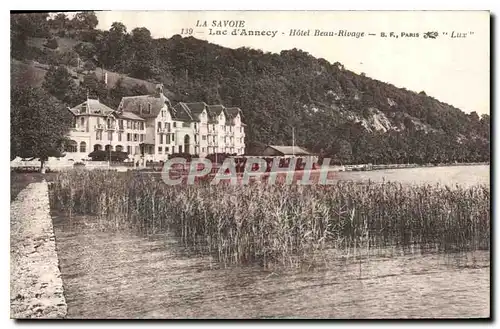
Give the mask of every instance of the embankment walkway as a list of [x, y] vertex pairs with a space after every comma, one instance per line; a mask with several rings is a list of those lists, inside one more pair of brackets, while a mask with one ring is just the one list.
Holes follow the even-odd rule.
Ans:
[[22, 191], [11, 204], [10, 273], [10, 286], [11, 318], [18, 319], [41, 318], [62, 318], [66, 316], [67, 307], [63, 292], [63, 285], [60, 273], [50, 210], [47, 182], [43, 181], [39, 183], [32, 183]]

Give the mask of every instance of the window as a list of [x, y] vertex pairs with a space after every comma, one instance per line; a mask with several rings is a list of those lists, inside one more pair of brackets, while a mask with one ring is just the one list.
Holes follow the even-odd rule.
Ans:
[[173, 146], [172, 149], [172, 153], [175, 153], [175, 146]]
[[152, 107], [152, 106], [149, 102], [148, 107], [148, 113], [151, 113]]
[[67, 143], [66, 150], [66, 151], [71, 153], [79, 151], [78, 150], [78, 145], [76, 141], [71, 140]]
[[122, 141], [122, 133], [118, 133], [118, 141]]
[[161, 122], [158, 122], [158, 131], [161, 130]]
[[102, 131], [97, 131], [96, 134], [96, 140], [102, 140]]
[[111, 141], [113, 140], [113, 133], [114, 132], [110, 131], [108, 133], [108, 140]]
[[207, 138], [207, 136], [205, 135], [204, 136], [203, 134], [202, 139], [204, 142]]
[[140, 154], [140, 147], [139, 146], [135, 146], [135, 154]]
[[132, 153], [132, 147], [131, 146], [127, 146], [127, 153], [130, 154]]
[[116, 151], [118, 152], [122, 152], [123, 151], [123, 147], [121, 145], [117, 145], [115, 148]]
[[165, 136], [165, 144], [170, 144], [171, 143], [170, 140], [170, 134], [169, 134]]
[[179, 150], [179, 153], [183, 153], [183, 151], [181, 150], [183, 150], [182, 146], [178, 146]]
[[127, 133], [127, 141], [131, 141], [131, 133]]
[[204, 146], [202, 149], [203, 154], [205, 151], [206, 153], [206, 148]]
[[144, 134], [140, 134], [140, 142], [143, 142], [144, 140]]
[[163, 144], [163, 135], [161, 134], [160, 133], [159, 144]]
[[196, 131], [197, 127], [197, 123], [194, 123], [194, 128]]
[[85, 153], [86, 151], [86, 144], [85, 142], [81, 142], [80, 145], [80, 151], [81, 153]]
[[172, 142], [175, 142], [174, 134], [172, 132], [171, 136], [172, 136], [171, 140], [172, 138]]
[[165, 153], [168, 153], [169, 151], [169, 147], [165, 147]]
[[121, 118], [118, 122], [119, 129], [123, 130], [123, 121]]
[[140, 122], [140, 130], [144, 130], [144, 122]]
[[85, 123], [85, 121], [84, 117], [81, 117], [80, 122], [81, 127], [84, 127]]
[[176, 122], [173, 122], [173, 127], [176, 128]]
[[162, 152], [163, 151], [161, 146], [159, 147], [158, 148], [158, 153], [161, 154]]
[[138, 134], [133, 134], [134, 140], [134, 142], [137, 142], [138, 140]]

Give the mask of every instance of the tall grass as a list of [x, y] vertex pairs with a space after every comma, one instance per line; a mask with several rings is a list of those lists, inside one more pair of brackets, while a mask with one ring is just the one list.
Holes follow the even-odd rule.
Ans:
[[412, 186], [395, 183], [363, 184], [344, 182], [327, 186], [269, 185], [232, 186], [222, 185], [169, 186], [153, 175], [99, 171], [76, 171], [58, 174], [51, 186], [51, 206], [72, 216], [76, 214], [96, 215], [104, 229], [131, 229], [146, 234], [173, 231], [186, 246], [210, 254], [223, 263], [259, 263], [264, 266], [276, 264], [290, 266], [299, 264], [327, 251], [375, 250], [388, 247], [403, 251], [414, 248], [444, 252], [489, 249], [490, 225], [490, 186], [476, 186], [468, 188], [432, 185]]

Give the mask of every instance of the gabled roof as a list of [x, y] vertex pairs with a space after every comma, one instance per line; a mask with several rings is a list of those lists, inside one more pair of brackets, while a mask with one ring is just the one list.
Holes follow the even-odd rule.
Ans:
[[88, 99], [86, 101], [68, 110], [74, 114], [74, 115], [89, 114], [100, 116], [106, 116], [110, 115], [115, 111], [104, 104], [100, 103], [98, 99]]
[[181, 103], [176, 104], [171, 112], [172, 118], [173, 120], [180, 121], [188, 122], [189, 121], [198, 121], [193, 116], [190, 109], [189, 108], [185, 103], [179, 102]]
[[240, 108], [236, 107], [230, 107], [225, 109], [227, 117], [232, 120], [233, 119], [239, 114], [242, 112]]
[[[157, 117], [161, 109], [166, 105], [170, 105], [169, 99], [161, 93], [158, 94], [123, 97], [119, 106], [118, 111], [121, 112], [131, 112], [143, 118], [153, 118]], [[151, 105], [151, 111], [148, 110]]]
[[[242, 112], [238, 107], [232, 107], [228, 108], [225, 108], [226, 118], [230, 121], [230, 125], [234, 125], [234, 124], [233, 120], [237, 117], [236, 116]], [[242, 125], [244, 125], [243, 123]]]
[[277, 151], [283, 155], [314, 155], [299, 146], [284, 146], [268, 145], [269, 148], [272, 148]]
[[207, 109], [208, 105], [204, 102], [196, 102], [194, 103], [183, 103], [189, 110], [194, 118], [195, 117], [196, 117], [203, 112], [203, 110]]
[[121, 119], [136, 120], [140, 121], [144, 121], [145, 120], [132, 112], [117, 112], [117, 114], [116, 116]]
[[224, 112], [224, 106], [220, 105], [211, 105], [207, 107], [208, 119], [209, 123], [218, 123], [218, 118], [221, 113]]

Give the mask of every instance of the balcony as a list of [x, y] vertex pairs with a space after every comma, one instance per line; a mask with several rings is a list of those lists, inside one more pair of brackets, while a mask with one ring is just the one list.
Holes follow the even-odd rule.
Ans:
[[124, 131], [124, 129], [125, 131], [124, 126], [118, 126], [117, 130], [118, 128], [118, 131]]
[[162, 134], [166, 134], [170, 133], [170, 129], [168, 128], [158, 128], [157, 131], [157, 133]]
[[111, 125], [107, 125], [106, 128], [106, 130], [111, 131], [112, 131], [116, 130], [116, 126], [112, 124]]
[[96, 125], [95, 126], [95, 130], [102, 130], [106, 127], [105, 126], [104, 124], [98, 124]]
[[77, 126], [75, 126], [72, 128], [71, 129], [72, 131], [77, 132], [85, 132], [86, 130], [87, 129], [83, 126], [75, 125]]

